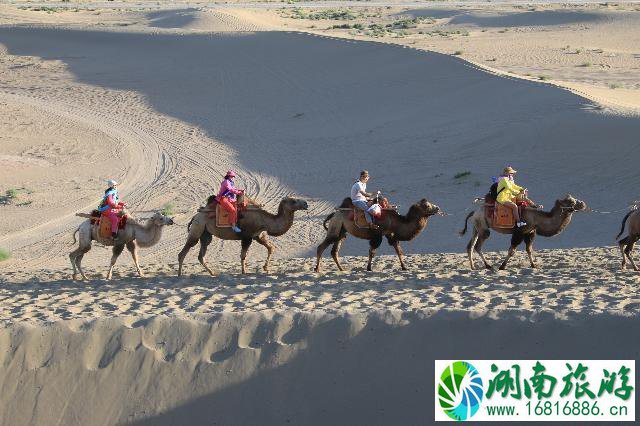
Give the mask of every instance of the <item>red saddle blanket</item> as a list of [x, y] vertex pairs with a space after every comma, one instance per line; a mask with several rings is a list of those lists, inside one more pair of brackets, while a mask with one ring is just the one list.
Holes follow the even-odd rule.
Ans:
[[[92, 210], [91, 215], [91, 224], [94, 225], [100, 224], [101, 219], [102, 215], [98, 210]], [[127, 220], [128, 216], [124, 215], [126, 216], [121, 216], [118, 225], [118, 229], [124, 229], [127, 223]]]
[[[219, 203], [214, 199], [205, 207], [209, 210], [211, 210], [211, 212], [209, 212], [209, 217], [215, 217], [216, 206], [217, 207]], [[248, 205], [246, 201], [242, 203], [236, 200], [234, 204], [236, 207], [238, 213], [240, 213], [246, 210]]]

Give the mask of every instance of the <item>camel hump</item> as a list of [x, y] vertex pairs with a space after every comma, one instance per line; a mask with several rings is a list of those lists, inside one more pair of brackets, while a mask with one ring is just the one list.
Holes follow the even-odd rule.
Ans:
[[350, 208], [354, 207], [353, 204], [353, 203], [350, 197], [346, 197], [342, 202], [339, 207], [340, 208]]

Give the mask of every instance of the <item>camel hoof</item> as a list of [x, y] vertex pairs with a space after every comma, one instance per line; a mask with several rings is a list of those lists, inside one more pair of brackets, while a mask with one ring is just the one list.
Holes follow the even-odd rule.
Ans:
[[499, 270], [504, 270], [506, 269], [506, 265], [501, 265], [499, 268]]
[[72, 280], [75, 281], [77, 280], [77, 274], [73, 274], [72, 276]]
[[492, 271], [496, 270], [495, 269], [492, 265], [487, 264], [486, 266], [485, 264], [485, 269]]

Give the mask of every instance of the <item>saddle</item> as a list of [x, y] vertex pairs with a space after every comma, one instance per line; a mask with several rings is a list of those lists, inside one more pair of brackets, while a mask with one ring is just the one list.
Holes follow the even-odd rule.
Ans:
[[[491, 225], [492, 228], [503, 229], [513, 229], [516, 225], [516, 221], [512, 209], [494, 201], [485, 199], [485, 216], [487, 220]], [[516, 203], [518, 207], [520, 217], [523, 217], [524, 210], [529, 204], [525, 202], [517, 201]]]
[[[206, 207], [210, 212], [208, 213], [208, 217], [213, 219], [214, 217], [216, 220], [216, 227], [220, 228], [231, 227], [232, 225], [229, 219], [229, 213], [213, 198]], [[237, 199], [234, 203], [238, 213], [238, 219], [241, 219], [243, 216], [242, 212], [246, 211], [248, 203], [246, 201], [241, 203]]]
[[[98, 226], [98, 234], [100, 238], [108, 239], [112, 238], [111, 223], [108, 217], [103, 215], [97, 210], [92, 210], [90, 220], [92, 226]], [[126, 227], [128, 215], [124, 215], [120, 217], [118, 224], [118, 230], [122, 230]]]
[[[369, 225], [366, 219], [364, 210], [360, 208], [354, 206], [349, 214], [349, 219], [354, 221], [356, 227], [361, 228], [369, 228]], [[385, 198], [381, 198], [378, 203], [381, 207], [379, 214], [372, 214], [373, 222], [376, 223], [384, 220], [386, 216], [386, 211], [391, 210], [388, 200]], [[369, 208], [374, 204], [372, 200], [368, 202]]]

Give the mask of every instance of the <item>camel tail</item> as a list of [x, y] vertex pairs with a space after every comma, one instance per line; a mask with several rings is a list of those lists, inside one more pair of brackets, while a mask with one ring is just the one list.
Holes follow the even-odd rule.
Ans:
[[619, 233], [615, 238], [616, 240], [621, 236], [625, 229], [626, 222], [628, 218], [634, 211], [632, 210], [633, 211], [629, 211], [624, 217], [622, 223], [621, 229]]
[[459, 233], [460, 236], [462, 236], [467, 232], [468, 226], [468, 219], [474, 214], [474, 210], [467, 215], [465, 219], [465, 223], [464, 227]]
[[333, 217], [335, 213], [334, 211], [333, 213], [329, 214], [325, 220], [324, 219], [323, 226], [325, 230], [328, 230], [327, 222], [331, 220]]
[[190, 231], [190, 226], [191, 226], [194, 219], [193, 216], [192, 218], [187, 225], [187, 230]]
[[74, 240], [73, 242], [74, 246], [77, 242], [76, 235], [79, 231], [79, 228], [77, 228], [72, 235], [73, 235], [73, 240]]

